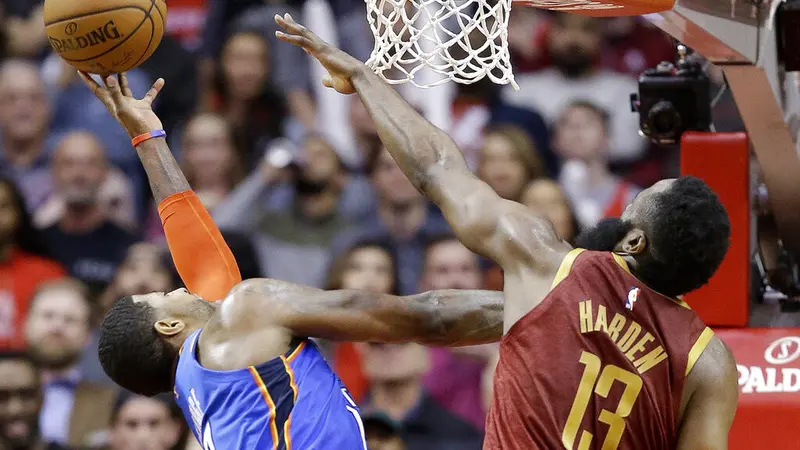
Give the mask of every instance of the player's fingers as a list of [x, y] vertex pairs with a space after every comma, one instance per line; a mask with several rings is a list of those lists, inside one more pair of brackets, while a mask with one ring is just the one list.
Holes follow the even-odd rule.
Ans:
[[276, 31], [276, 36], [278, 39], [298, 46], [309, 52], [312, 51], [312, 45], [310, 41], [306, 38], [302, 36], [296, 35], [287, 34], [280, 31]]
[[276, 22], [292, 35], [301, 36], [307, 40], [310, 46], [309, 50], [317, 50], [320, 46], [326, 44], [317, 35], [305, 27], [295, 21], [290, 14], [287, 13], [282, 16], [276, 15]]
[[114, 75], [106, 77], [105, 81], [107, 88], [107, 90], [110, 94], [111, 98], [115, 105], [122, 105], [124, 102], [124, 96], [121, 90], [120, 85], [116, 77]]
[[165, 80], [162, 78], [158, 78], [148, 91], [143, 98], [143, 102], [144, 101], [151, 105], [155, 100], [161, 90], [165, 84]]
[[81, 71], [77, 71], [80, 77], [84, 83], [92, 92], [94, 94], [99, 96], [102, 89], [103, 89], [88, 73]]
[[127, 97], [133, 97], [133, 93], [129, 86], [127, 76], [124, 72], [117, 75], [118, 80], [123, 94]]
[[328, 74], [325, 74], [322, 79], [322, 83], [325, 87], [332, 88], [333, 88], [333, 81], [332, 77]]

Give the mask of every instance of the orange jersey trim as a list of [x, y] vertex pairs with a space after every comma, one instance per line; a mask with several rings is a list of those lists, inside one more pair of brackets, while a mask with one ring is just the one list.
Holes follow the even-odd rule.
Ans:
[[[298, 397], [298, 387], [295, 380], [294, 372], [290, 365], [290, 359], [298, 353], [296, 349], [289, 358], [282, 356], [280, 357], [282, 361], [289, 378], [291, 388], [293, 392], [293, 401], [295, 405]], [[284, 425], [284, 437], [286, 444], [286, 450], [291, 450], [292, 446], [291, 441], [291, 436], [290, 432], [292, 416], [291, 411]], [[301, 343], [298, 347], [299, 350], [305, 343]]]
[[276, 422], [276, 407], [274, 402], [270, 395], [264, 382], [257, 370], [254, 366], [249, 366], [248, 368], [256, 383], [269, 409], [270, 413], [269, 423], [273, 444], [273, 450], [277, 450], [278, 446], [279, 438], [278, 430]]

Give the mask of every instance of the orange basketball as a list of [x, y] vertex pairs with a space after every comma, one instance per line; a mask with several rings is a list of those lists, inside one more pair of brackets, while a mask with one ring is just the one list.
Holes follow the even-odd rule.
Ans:
[[82, 71], [104, 75], [123, 72], [138, 66], [151, 56], [161, 41], [164, 32], [167, 10], [165, 0], [46, 0], [44, 6], [44, 20], [47, 34], [51, 47], [69, 64]]

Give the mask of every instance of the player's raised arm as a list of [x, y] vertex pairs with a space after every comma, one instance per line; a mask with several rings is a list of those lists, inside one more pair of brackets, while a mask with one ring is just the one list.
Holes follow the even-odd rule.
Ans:
[[732, 425], [738, 402], [738, 374], [735, 361], [729, 348], [718, 338], [713, 338], [687, 377], [685, 389], [692, 389], [691, 393], [682, 415], [677, 450], [728, 450], [728, 435]]
[[558, 239], [550, 224], [544, 219], [536, 216], [523, 206], [501, 198], [486, 184], [472, 174], [458, 148], [449, 136], [422, 117], [390, 86], [373, 73], [362, 63], [346, 53], [328, 44], [287, 15], [276, 17], [276, 22], [286, 31], [276, 34], [282, 40], [300, 46], [321, 62], [329, 72], [323, 83], [342, 93], [358, 93], [376, 125], [382, 142], [406, 175], [416, 187], [439, 206], [461, 241], [475, 252], [495, 260], [508, 272], [522, 261], [526, 267], [541, 267], [554, 273], [569, 247]]
[[138, 141], [151, 132], [153, 136], [136, 143], [135, 148], [145, 170], [155, 199], [159, 206], [159, 211], [169, 247], [178, 272], [189, 290], [210, 301], [222, 299], [232, 287], [242, 279], [233, 255], [208, 212], [191, 189], [163, 136], [161, 122], [152, 109], [152, 104], [164, 84], [164, 79], [158, 79], [142, 99], [136, 99], [129, 88], [125, 74], [108, 77], [102, 87], [87, 74], [79, 73], [84, 82], [134, 140]]
[[[271, 280], [252, 279], [238, 285], [235, 298], [245, 298], [249, 295], [269, 299], [268, 316], [254, 314], [249, 299], [240, 303], [229, 300], [224, 304], [222, 312], [223, 321], [237, 329], [248, 328], [257, 329], [264, 326], [264, 321], [287, 328], [296, 336], [322, 338], [339, 341], [368, 341], [394, 343], [412, 341], [428, 345], [451, 346], [483, 344], [499, 340], [503, 331], [503, 293], [495, 291], [471, 290], [438, 290], [410, 296], [398, 296], [354, 290], [323, 291], [319, 289]], [[304, 301], [296, 301], [299, 295]]]

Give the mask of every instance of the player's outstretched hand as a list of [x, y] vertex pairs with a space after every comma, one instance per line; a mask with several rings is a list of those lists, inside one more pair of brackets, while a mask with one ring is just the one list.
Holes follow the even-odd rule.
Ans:
[[277, 31], [276, 36], [281, 40], [299, 46], [318, 60], [330, 74], [323, 79], [324, 85], [344, 94], [350, 94], [356, 92], [351, 83], [351, 78], [366, 67], [363, 63], [345, 52], [325, 42], [314, 33], [293, 20], [288, 13], [283, 16], [275, 15], [275, 22], [286, 31]]
[[163, 79], [159, 77], [142, 99], [136, 99], [128, 85], [127, 78], [124, 73], [107, 77], [103, 87], [88, 74], [84, 72], [78, 72], [84, 82], [98, 99], [103, 103], [114, 118], [119, 122], [132, 138], [151, 131], [163, 128], [162, 123], [152, 109], [152, 104], [165, 83]]

